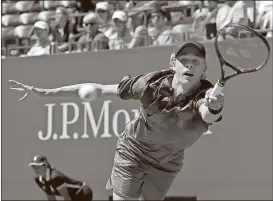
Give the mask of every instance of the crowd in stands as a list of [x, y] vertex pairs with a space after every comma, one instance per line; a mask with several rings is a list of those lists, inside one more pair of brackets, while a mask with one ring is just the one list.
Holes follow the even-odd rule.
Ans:
[[230, 23], [241, 23], [263, 31], [264, 35], [271, 37], [273, 28], [272, 1], [228, 1], [221, 1], [217, 0], [205, 1], [95, 1], [88, 0], [60, 1], [14, 1], [2, 0], [2, 57], [13, 56], [34, 56], [51, 54], [107, 50], [129, 49], [133, 48], [151, 46], [172, 45], [190, 38], [198, 40], [210, 40], [214, 38], [218, 30]]

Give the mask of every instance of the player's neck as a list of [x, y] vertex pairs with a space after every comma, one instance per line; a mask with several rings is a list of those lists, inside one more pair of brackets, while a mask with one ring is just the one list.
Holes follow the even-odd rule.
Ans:
[[177, 86], [179, 87], [175, 87], [173, 93], [173, 98], [177, 98], [179, 96], [185, 96], [185, 97], [191, 94], [191, 91], [189, 90], [187, 90], [181, 86]]
[[190, 87], [188, 87], [181, 83], [181, 80], [177, 79], [174, 76], [172, 83], [173, 93], [173, 97], [175, 98], [182, 95], [183, 96], [190, 96], [192, 94], [199, 88], [200, 84], [201, 83], [196, 83], [194, 86]]

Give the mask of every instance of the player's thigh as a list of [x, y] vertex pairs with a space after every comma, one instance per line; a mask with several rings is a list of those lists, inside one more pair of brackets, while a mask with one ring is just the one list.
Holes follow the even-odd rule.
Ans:
[[141, 192], [144, 180], [144, 179], [146, 175], [145, 169], [139, 164], [137, 162], [123, 156], [118, 153], [115, 154], [114, 164], [110, 178], [107, 184], [107, 190], [112, 189], [116, 195], [117, 195], [122, 198], [138, 198]]
[[145, 177], [141, 195], [141, 200], [164, 200], [164, 199], [170, 188], [175, 178], [179, 172], [179, 171], [172, 172], [168, 172], [159, 170], [155, 170], [150, 174], [149, 174]]

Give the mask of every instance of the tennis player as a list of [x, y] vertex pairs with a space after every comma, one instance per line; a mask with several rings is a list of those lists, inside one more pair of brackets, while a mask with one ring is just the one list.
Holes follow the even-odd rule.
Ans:
[[[165, 197], [173, 181], [182, 168], [184, 155], [184, 151], [199, 139], [202, 134], [207, 131], [209, 125], [220, 120], [224, 102], [224, 98], [223, 93], [216, 97], [211, 97], [210, 92], [213, 86], [206, 78], [207, 63], [206, 60], [206, 52], [203, 45], [195, 41], [190, 40], [179, 45], [176, 51], [171, 55], [170, 64], [170, 69], [147, 73], [135, 77], [125, 76], [118, 85], [104, 85], [94, 83], [90, 85], [97, 87], [99, 98], [106, 98], [108, 95], [117, 96], [124, 100], [139, 100], [141, 103], [140, 116], [127, 124], [125, 130], [119, 137], [116, 150], [112, 172], [106, 187], [113, 190], [113, 200], [130, 200], [134, 199], [149, 200], [163, 200]], [[17, 86], [10, 89], [29, 92], [39, 95], [54, 96], [68, 94], [73, 94], [77, 95], [78, 90], [83, 86], [87, 86], [87, 84], [81, 84], [68, 86], [52, 89], [43, 89], [25, 85], [16, 81], [9, 81]], [[27, 96], [25, 95], [21, 100]]]
[[35, 181], [40, 188], [46, 193], [47, 199], [51, 201], [56, 200], [56, 196], [59, 196], [68, 201], [92, 201], [93, 194], [91, 188], [84, 183], [80, 181], [74, 180], [65, 175], [61, 172], [56, 169], [52, 168], [45, 156], [36, 155], [31, 163], [29, 163], [29, 166], [32, 167], [36, 175]]

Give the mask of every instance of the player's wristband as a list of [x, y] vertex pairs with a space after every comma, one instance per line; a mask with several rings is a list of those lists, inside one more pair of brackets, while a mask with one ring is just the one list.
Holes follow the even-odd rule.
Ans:
[[208, 108], [209, 112], [214, 115], [217, 115], [218, 114], [222, 111], [223, 107], [223, 105], [220, 109], [216, 110], [212, 109], [209, 107]]

